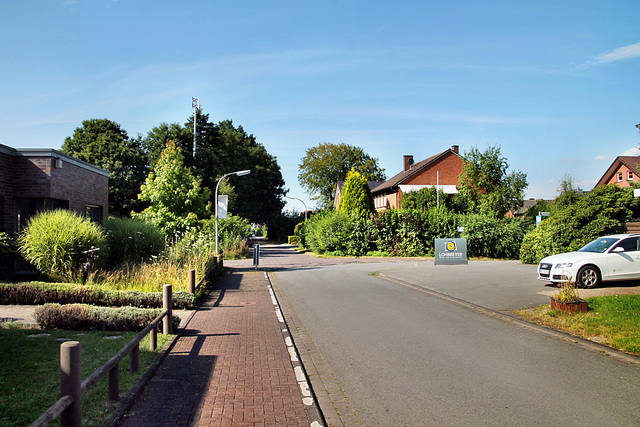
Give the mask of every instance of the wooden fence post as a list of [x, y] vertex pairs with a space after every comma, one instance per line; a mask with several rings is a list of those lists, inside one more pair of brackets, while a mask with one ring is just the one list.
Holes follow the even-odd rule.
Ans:
[[188, 273], [188, 283], [189, 293], [194, 294], [196, 290], [196, 272], [194, 269], [190, 269]]
[[81, 427], [81, 400], [82, 396], [81, 377], [81, 344], [76, 341], [69, 341], [61, 344], [60, 351], [61, 383], [61, 396], [69, 395], [73, 400], [70, 406], [61, 413], [61, 427]]
[[163, 311], [168, 310], [167, 315], [163, 319], [163, 334], [165, 335], [173, 333], [172, 328], [172, 285], [168, 284], [163, 286]]
[[130, 353], [130, 372], [133, 374], [139, 371], [139, 356], [140, 352], [139, 343], [132, 348], [132, 349]]
[[119, 363], [116, 363], [114, 367], [109, 370], [108, 381], [108, 392], [109, 400], [116, 402], [119, 398]]
[[150, 332], [150, 349], [151, 351], [155, 351], [157, 348], [157, 326], [158, 328], [157, 324]]

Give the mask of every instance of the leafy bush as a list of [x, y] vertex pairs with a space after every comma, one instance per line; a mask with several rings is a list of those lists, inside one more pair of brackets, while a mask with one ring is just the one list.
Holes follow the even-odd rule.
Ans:
[[[40, 282], [30, 282], [28, 283], [0, 283], [0, 305], [39, 305], [49, 303], [71, 304], [80, 303], [103, 306], [130, 306], [142, 308], [158, 308], [163, 306], [163, 292], [149, 292], [114, 290], [104, 290], [96, 287], [84, 286], [72, 284], [55, 284]], [[184, 291], [174, 291], [172, 295], [173, 309], [195, 309], [196, 299], [194, 295]]]
[[296, 235], [292, 236], [288, 236], [288, 240], [287, 241], [289, 245], [297, 245], [298, 243], [298, 236], [294, 236]]
[[576, 250], [595, 238], [604, 235], [622, 232], [624, 223], [640, 215], [640, 200], [633, 197], [633, 192], [631, 188], [621, 188], [614, 185], [599, 186], [585, 196], [577, 200], [574, 204], [562, 207], [555, 211], [536, 228], [527, 233], [524, 237], [520, 253], [520, 260], [525, 263], [536, 264], [544, 257], [558, 253]]
[[335, 210], [327, 210], [319, 214], [315, 215], [307, 221], [305, 228], [307, 233], [305, 237], [305, 243], [313, 252], [321, 254], [327, 253], [331, 253], [335, 255], [344, 255], [348, 252], [347, 244], [350, 234], [351, 221], [350, 217]]
[[524, 224], [520, 219], [496, 219], [495, 217], [476, 214], [471, 214], [462, 217], [462, 224], [465, 230], [460, 236], [467, 239], [467, 255], [470, 257], [484, 257], [502, 259], [518, 259], [523, 237], [525, 233]]
[[107, 261], [107, 265], [111, 267], [126, 263], [139, 262], [149, 260], [153, 257], [159, 255], [165, 247], [165, 239], [163, 234], [157, 227], [152, 224], [134, 219], [126, 218], [110, 217], [105, 224], [108, 250], [106, 255]]
[[19, 251], [26, 260], [30, 262], [41, 272], [53, 278], [76, 281], [81, 277], [82, 273], [81, 267], [87, 257], [85, 252], [93, 247], [103, 248], [105, 241], [105, 235], [99, 226], [67, 210], [56, 210], [43, 212], [31, 218], [19, 238]]
[[[162, 309], [144, 309], [129, 307], [112, 308], [108, 307], [97, 307], [85, 304], [70, 304], [66, 305], [54, 304], [46, 304], [35, 309], [33, 315], [39, 326], [44, 329], [85, 330], [124, 331], [141, 331], [162, 313]], [[173, 316], [172, 321], [174, 329], [179, 328], [180, 320], [179, 316]]]

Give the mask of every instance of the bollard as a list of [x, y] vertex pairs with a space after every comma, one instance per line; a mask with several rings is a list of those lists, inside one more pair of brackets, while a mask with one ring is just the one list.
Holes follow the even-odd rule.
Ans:
[[188, 271], [188, 285], [189, 291], [191, 294], [195, 294], [196, 290], [196, 271], [193, 269]]
[[73, 400], [72, 404], [61, 413], [61, 427], [81, 427], [81, 399], [82, 395], [81, 378], [81, 344], [76, 341], [69, 341], [61, 344], [60, 351], [61, 383], [61, 396], [69, 395]]
[[168, 310], [167, 315], [163, 319], [163, 334], [165, 335], [173, 333], [172, 328], [172, 285], [168, 284], [164, 285], [163, 292], [163, 311]]
[[259, 265], [260, 249], [260, 245], [258, 244], [254, 244], [253, 263], [253, 264], [256, 270]]

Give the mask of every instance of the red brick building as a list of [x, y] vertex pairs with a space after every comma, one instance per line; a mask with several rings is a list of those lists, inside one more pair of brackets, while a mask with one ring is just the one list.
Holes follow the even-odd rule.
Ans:
[[618, 156], [600, 179], [595, 186], [596, 187], [609, 184], [614, 184], [620, 187], [630, 187], [632, 182], [640, 183], [640, 157], [636, 156]]
[[459, 147], [455, 144], [452, 148], [416, 163], [411, 155], [404, 155], [403, 160], [403, 171], [383, 183], [372, 188], [372, 193], [376, 210], [380, 211], [388, 209], [398, 209], [403, 195], [411, 191], [415, 191], [427, 187], [435, 187], [442, 190], [447, 194], [454, 194], [458, 192], [458, 178], [462, 171], [462, 166], [465, 160], [459, 155]]
[[108, 216], [108, 184], [109, 172], [52, 149], [16, 149], [0, 144], [0, 230], [15, 237], [30, 217], [40, 211], [59, 208], [71, 210], [96, 222], [102, 223]]

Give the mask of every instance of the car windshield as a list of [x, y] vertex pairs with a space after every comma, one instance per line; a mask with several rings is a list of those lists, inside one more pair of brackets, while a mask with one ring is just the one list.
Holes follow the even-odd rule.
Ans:
[[603, 253], [609, 249], [612, 245], [621, 239], [615, 238], [611, 238], [603, 237], [595, 240], [582, 247], [577, 251], [584, 252], [590, 252]]

